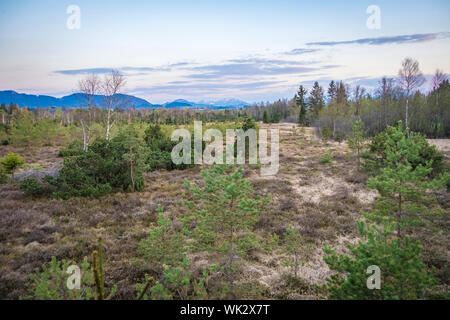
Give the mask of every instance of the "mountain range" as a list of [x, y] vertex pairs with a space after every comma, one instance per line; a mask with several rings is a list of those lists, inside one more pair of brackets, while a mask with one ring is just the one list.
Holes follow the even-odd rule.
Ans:
[[[144, 99], [132, 95], [116, 94], [120, 106], [125, 109], [133, 107], [138, 108], [157, 108], [161, 107], [168, 108], [201, 108], [222, 109], [243, 108], [250, 105], [247, 103], [237, 99], [223, 99], [216, 101], [207, 101], [193, 102], [183, 99], [179, 99], [161, 104], [153, 104]], [[16, 104], [20, 107], [38, 108], [39, 107], [49, 107], [64, 108], [62, 107], [76, 108], [83, 107], [83, 94], [79, 93], [72, 94], [58, 98], [46, 95], [37, 95], [20, 93], [10, 90], [0, 91], [0, 104], [4, 104], [8, 105], [12, 103]], [[94, 95], [94, 103], [100, 107], [104, 107], [104, 100], [105, 96], [101, 95]]]

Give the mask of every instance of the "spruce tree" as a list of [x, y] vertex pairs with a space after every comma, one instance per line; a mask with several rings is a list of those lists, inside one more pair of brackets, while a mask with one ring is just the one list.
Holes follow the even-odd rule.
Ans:
[[306, 120], [307, 106], [306, 99], [307, 91], [301, 84], [296, 95], [296, 102], [297, 106], [299, 109], [299, 116], [298, 121], [299, 125], [306, 125]]
[[268, 110], [264, 110], [263, 115], [263, 123], [270, 123], [269, 117], [267, 111]]
[[319, 115], [320, 111], [321, 111], [325, 104], [324, 99], [324, 94], [322, 86], [321, 88], [318, 82], [316, 81], [313, 86], [312, 90], [311, 90], [308, 102], [314, 118], [317, 119]]

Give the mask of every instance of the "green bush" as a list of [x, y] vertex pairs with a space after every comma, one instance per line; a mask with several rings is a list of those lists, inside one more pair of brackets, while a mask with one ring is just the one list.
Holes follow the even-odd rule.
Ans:
[[[382, 229], [375, 227], [365, 226], [363, 222], [358, 222], [358, 230], [364, 238], [356, 245], [348, 245], [351, 255], [339, 254], [327, 246], [323, 247], [326, 256], [323, 258], [331, 270], [338, 272], [327, 279], [327, 287], [330, 299], [356, 299], [367, 300], [384, 299], [423, 299], [431, 296], [436, 281], [432, 274], [420, 260], [421, 249], [418, 242], [414, 242], [408, 238], [400, 239], [391, 236], [393, 227], [386, 225]], [[371, 289], [367, 288], [368, 277], [367, 270], [368, 266], [378, 266], [380, 270], [380, 289]]]
[[332, 137], [332, 133], [330, 128], [327, 126], [323, 126], [321, 129], [321, 136], [323, 140], [327, 140], [331, 138]]
[[255, 123], [254, 119], [246, 116], [243, 121], [242, 126], [242, 130], [245, 131], [246, 131], [250, 129], [255, 129], [256, 131], [257, 127], [256, 122]]
[[[395, 126], [388, 126], [384, 131], [373, 137], [369, 148], [369, 152], [365, 153], [363, 157], [365, 158], [364, 168], [368, 173], [377, 175], [384, 166], [387, 159], [388, 149], [388, 141], [392, 141], [399, 142], [403, 137], [407, 135], [407, 130], [398, 128], [404, 128], [401, 121]], [[414, 170], [418, 165], [426, 166], [430, 160], [433, 169], [430, 175], [436, 176], [443, 171], [443, 165], [444, 155], [437, 150], [435, 146], [429, 144], [425, 137], [419, 133], [411, 132], [410, 131], [409, 138], [413, 144], [418, 146], [419, 150], [418, 154], [411, 155], [406, 159], [411, 165]], [[402, 135], [397, 134], [401, 129]]]
[[6, 170], [3, 166], [0, 166], [0, 184], [5, 184], [8, 180], [8, 176]]
[[133, 131], [123, 131], [116, 137], [109, 141], [105, 139], [97, 139], [91, 145], [88, 151], [76, 156], [64, 159], [63, 167], [60, 171], [55, 183], [57, 186], [58, 191], [53, 193], [54, 197], [66, 199], [73, 196], [92, 197], [96, 197], [104, 195], [113, 191], [143, 191], [145, 184], [142, 174], [144, 169], [143, 152], [141, 141], [137, 138], [137, 134]]
[[333, 153], [330, 151], [327, 152], [327, 153], [320, 156], [319, 162], [322, 164], [330, 164], [332, 159], [333, 159]]
[[22, 191], [28, 196], [32, 196], [35, 197], [40, 196], [44, 194], [44, 189], [42, 185], [40, 184], [36, 178], [27, 178], [22, 181], [19, 186]]
[[36, 269], [35, 273], [30, 276], [30, 281], [27, 285], [29, 295], [21, 297], [21, 299], [54, 300], [70, 300], [95, 299], [95, 292], [94, 275], [86, 258], [80, 268], [80, 289], [73, 288], [71, 291], [66, 284], [71, 274], [67, 273], [68, 268], [76, 263], [67, 260], [57, 261], [55, 257], [53, 257], [49, 264], [45, 264], [42, 266], [42, 270]]
[[148, 150], [145, 157], [146, 170], [150, 171], [154, 171], [160, 169], [170, 170], [179, 169], [179, 170], [184, 169], [190, 166], [190, 165], [183, 164], [177, 165], [173, 163], [171, 156], [172, 149], [179, 143], [177, 142], [171, 141], [170, 138], [163, 133], [160, 126], [156, 124], [157, 125], [151, 125], [145, 130], [145, 134], [144, 139], [146, 143]]
[[58, 154], [58, 157], [65, 157], [81, 155], [83, 152], [83, 144], [81, 141], [77, 140], [68, 145], [67, 147], [60, 150]]
[[13, 173], [15, 169], [23, 165], [25, 162], [21, 156], [12, 152], [7, 154], [7, 155], [0, 159], [0, 165], [1, 163], [7, 173]]
[[51, 176], [47, 176], [41, 181], [33, 177], [27, 178], [19, 183], [19, 188], [28, 196], [37, 197], [50, 194], [56, 191], [57, 187], [57, 180]]

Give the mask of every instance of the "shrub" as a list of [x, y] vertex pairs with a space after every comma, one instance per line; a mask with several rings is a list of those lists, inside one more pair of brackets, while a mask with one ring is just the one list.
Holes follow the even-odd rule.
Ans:
[[178, 266], [182, 263], [186, 255], [185, 243], [182, 234], [174, 230], [173, 226], [171, 224], [169, 219], [164, 218], [162, 206], [158, 206], [157, 210], [159, 213], [159, 217], [156, 226], [152, 226], [149, 230], [147, 238], [141, 240], [138, 250], [139, 252], [149, 264], [153, 265], [157, 271], [162, 271], [163, 265]]
[[[364, 238], [356, 246], [348, 245], [351, 255], [339, 254], [325, 245], [324, 250], [326, 255], [324, 259], [330, 269], [338, 272], [327, 279], [327, 287], [330, 299], [422, 299], [430, 296], [432, 289], [436, 282], [432, 274], [420, 260], [421, 249], [418, 242], [413, 242], [408, 238], [400, 239], [391, 237], [393, 227], [386, 225], [382, 228], [366, 226], [359, 221], [358, 230]], [[368, 278], [367, 268], [374, 265], [379, 267], [381, 271], [381, 282], [380, 289], [367, 289]]]
[[242, 177], [242, 167], [234, 171], [232, 166], [226, 165], [216, 165], [210, 169], [201, 171], [204, 185], [191, 184], [187, 180], [185, 184], [189, 190], [193, 201], [186, 200], [185, 205], [194, 215], [190, 217], [184, 217], [185, 229], [190, 233], [193, 225], [192, 235], [195, 241], [194, 250], [215, 251], [223, 255], [226, 260], [224, 266], [231, 288], [233, 285], [233, 274], [236, 270], [234, 260], [235, 255], [241, 256], [256, 248], [260, 245], [259, 240], [253, 232], [254, 226], [258, 222], [260, 211], [264, 209], [268, 199], [255, 196], [250, 181]]
[[[156, 124], [157, 125], [150, 125], [145, 131], [145, 135], [144, 139], [149, 150], [146, 154], [145, 157], [146, 170], [150, 171], [154, 171], [159, 169], [172, 170], [178, 169], [179, 170], [185, 169], [192, 165], [181, 164], [177, 165], [173, 163], [171, 156], [171, 152], [178, 142], [171, 141], [170, 138], [163, 133], [160, 126]], [[206, 144], [203, 141], [203, 150]]]
[[332, 159], [333, 159], [333, 155], [332, 151], [329, 150], [326, 154], [321, 155], [319, 161], [322, 164], [330, 164]]
[[145, 186], [144, 180], [142, 175], [144, 167], [142, 146], [135, 132], [127, 131], [123, 131], [116, 137], [109, 141], [105, 139], [97, 139], [91, 145], [88, 151], [74, 157], [65, 159], [63, 166], [56, 181], [59, 190], [53, 194], [57, 197], [64, 198], [68, 198], [72, 196], [97, 197], [116, 190], [125, 191], [142, 191]]
[[288, 265], [292, 268], [294, 273], [294, 277], [297, 277], [299, 264], [301, 244], [302, 244], [302, 238], [300, 233], [298, 229], [294, 228], [289, 228], [284, 234], [286, 245], [285, 252], [292, 257], [292, 261]]
[[[71, 278], [72, 275], [77, 278], [74, 267], [71, 271], [71, 266], [77, 267], [75, 262], [67, 260], [57, 261], [55, 257], [52, 258], [49, 264], [44, 264], [41, 272], [37, 268], [34, 274], [30, 276], [30, 282], [27, 284], [29, 295], [21, 297], [21, 299], [56, 300], [88, 300], [92, 299], [101, 300], [109, 300], [117, 291], [117, 285], [112, 286], [107, 297], [105, 294], [103, 264], [103, 251], [102, 236], [99, 234], [97, 249], [92, 252], [92, 265], [91, 267], [86, 257], [81, 265], [79, 276], [79, 283], [76, 278]], [[74, 287], [70, 289], [68, 284], [80, 284], [78, 288]], [[143, 290], [140, 295], [146, 294]], [[147, 291], [147, 286], [143, 289]]]
[[250, 129], [257, 129], [257, 126], [253, 118], [248, 117], [246, 116], [243, 121], [242, 126], [242, 130], [245, 131], [249, 130]]
[[44, 188], [41, 183], [40, 184], [36, 178], [27, 178], [22, 181], [21, 182], [19, 186], [21, 190], [25, 193], [26, 196], [31, 196], [35, 197], [43, 195], [45, 192]]
[[80, 289], [73, 288], [71, 291], [66, 284], [71, 274], [67, 273], [68, 268], [76, 263], [68, 260], [57, 261], [55, 257], [52, 257], [50, 263], [42, 265], [42, 270], [36, 269], [34, 274], [30, 275], [30, 282], [27, 284], [29, 295], [20, 298], [24, 299], [51, 300], [74, 300], [91, 299], [95, 298], [94, 275], [86, 258], [83, 262], [80, 269]]
[[21, 156], [12, 152], [7, 154], [7, 155], [0, 159], [0, 163], [3, 166], [7, 173], [12, 173], [16, 170], [15, 169], [23, 165], [25, 162]]
[[58, 157], [65, 157], [81, 155], [83, 152], [83, 144], [81, 141], [77, 140], [68, 145], [67, 147], [60, 150], [58, 154]]
[[0, 184], [3, 184], [7, 182], [8, 180], [8, 176], [6, 170], [3, 166], [0, 166]]
[[327, 126], [323, 126], [321, 129], [321, 136], [323, 140], [327, 140], [331, 138], [332, 137], [332, 133], [330, 128]]
[[358, 172], [360, 169], [360, 156], [362, 151], [364, 147], [364, 134], [365, 136], [364, 124], [362, 120], [358, 118], [353, 125], [352, 130], [352, 137], [348, 137], [348, 142], [349, 148], [356, 152], [357, 158], [357, 166]]
[[[392, 141], [398, 144], [403, 139], [407, 136], [407, 132], [404, 128], [400, 120], [396, 126], [388, 126], [384, 131], [372, 138], [368, 153], [364, 154], [365, 161], [364, 166], [365, 170], [369, 173], [375, 175], [379, 173], [382, 167], [384, 167], [387, 159], [388, 147], [388, 141]], [[431, 161], [432, 172], [430, 172], [430, 176], [435, 176], [442, 172], [443, 166], [444, 155], [436, 149], [436, 147], [429, 144], [425, 137], [419, 133], [410, 132], [408, 140], [412, 144], [418, 146], [418, 152], [412, 155], [409, 155], [406, 160], [410, 163], [413, 169], [420, 165], [425, 166]]]

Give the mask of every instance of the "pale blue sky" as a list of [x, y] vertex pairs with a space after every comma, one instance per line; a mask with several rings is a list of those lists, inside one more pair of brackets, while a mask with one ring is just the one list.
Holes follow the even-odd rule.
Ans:
[[[325, 83], [330, 79], [356, 81], [370, 85], [383, 75], [396, 75], [402, 59], [409, 55], [419, 60], [424, 74], [432, 74], [437, 67], [449, 73], [450, 67], [450, 2], [446, 0], [414, 1], [360, 0], [344, 1], [244, 1], [169, 1], [84, 1], [79, 0], [65, 1], [18, 1], [0, 1], [0, 90], [12, 89], [21, 92], [61, 96], [75, 90], [77, 81], [87, 72], [101, 73], [112, 68], [120, 69], [127, 77], [126, 93], [137, 95], [155, 103], [181, 98], [198, 101], [225, 98], [239, 98], [250, 102], [294, 96], [297, 85], [303, 83], [308, 85], [315, 79]], [[366, 7], [377, 4], [381, 10], [381, 30], [368, 30]], [[68, 5], [79, 5], [81, 12], [81, 29], [69, 30], [66, 26]]]

